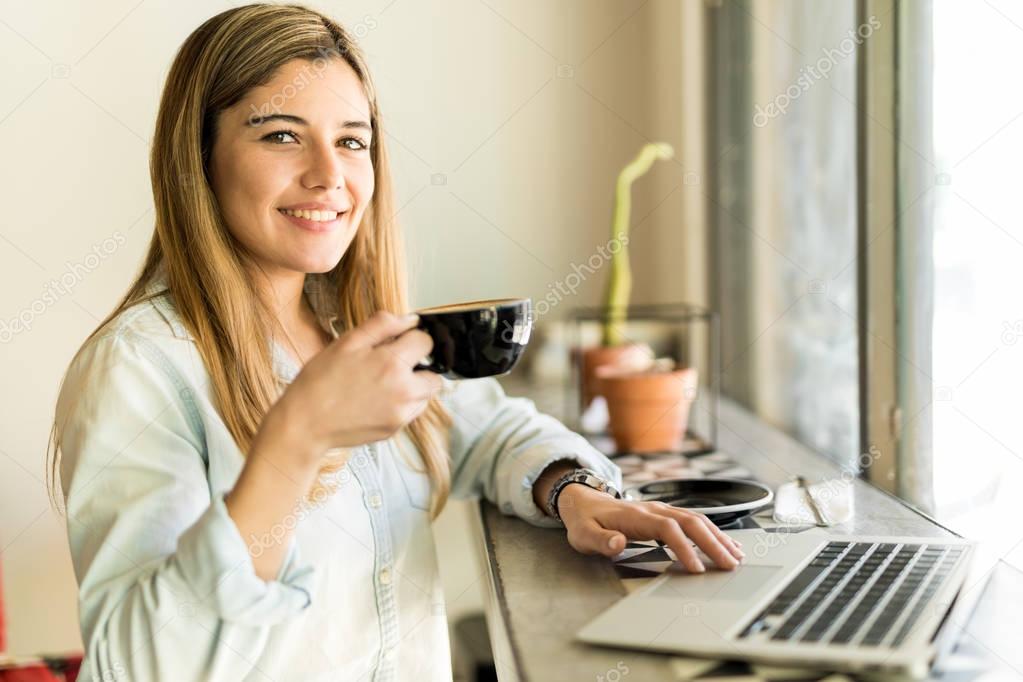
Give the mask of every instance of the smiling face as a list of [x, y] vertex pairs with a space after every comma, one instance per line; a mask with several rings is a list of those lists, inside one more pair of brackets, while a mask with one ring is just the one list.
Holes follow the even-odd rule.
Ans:
[[360, 79], [347, 62], [334, 58], [315, 62], [297, 59], [283, 65], [269, 84], [250, 90], [241, 101], [220, 114], [210, 160], [210, 180], [228, 229], [271, 278], [328, 271], [336, 266], [352, 241], [375, 187], [370, 151], [371, 131], [368, 101]]

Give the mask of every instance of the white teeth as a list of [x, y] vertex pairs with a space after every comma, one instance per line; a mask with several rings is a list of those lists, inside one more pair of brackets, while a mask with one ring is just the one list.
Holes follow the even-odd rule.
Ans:
[[321, 222], [333, 221], [338, 217], [338, 213], [334, 211], [306, 210], [302, 210], [280, 209], [282, 213], [288, 215], [310, 220]]

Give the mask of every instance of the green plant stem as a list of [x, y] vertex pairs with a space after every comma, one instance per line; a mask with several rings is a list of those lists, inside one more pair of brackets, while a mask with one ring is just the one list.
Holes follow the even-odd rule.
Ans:
[[646, 173], [656, 160], [672, 158], [674, 152], [671, 146], [665, 143], [651, 143], [644, 146], [633, 160], [624, 167], [617, 178], [612, 223], [612, 242], [620, 242], [618, 251], [612, 253], [610, 276], [606, 299], [608, 315], [602, 329], [602, 346], [619, 346], [624, 342], [622, 331], [627, 318], [632, 282], [631, 270], [627, 246], [631, 206], [631, 187], [634, 181]]

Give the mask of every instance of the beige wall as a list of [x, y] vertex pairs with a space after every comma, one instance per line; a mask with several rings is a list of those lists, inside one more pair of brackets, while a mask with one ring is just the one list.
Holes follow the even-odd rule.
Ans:
[[[648, 139], [668, 140], [680, 150], [680, 164], [661, 164], [635, 188], [636, 301], [706, 300], [700, 246], [703, 242], [701, 134], [699, 1], [642, 1], [352, 0], [344, 3], [317, 3], [360, 35], [379, 85], [409, 249], [417, 306], [511, 294], [539, 298], [608, 240], [612, 182], [618, 168]], [[75, 587], [61, 519], [49, 510], [44, 489], [44, 448], [59, 380], [73, 352], [126, 288], [153, 230], [146, 157], [161, 85], [176, 46], [203, 20], [229, 3], [133, 1], [93, 3], [19, 3], [0, 6], [0, 54], [4, 76], [0, 99], [2, 217], [0, 228], [0, 338], [0, 535], [11, 650], [23, 653], [78, 648]], [[479, 606], [480, 575], [470, 557], [464, 505], [454, 505], [438, 526], [451, 616]], [[554, 320], [572, 305], [598, 303], [606, 273], [600, 270], [550, 314]], [[47, 284], [64, 276], [72, 284], [70, 293], [51, 297]], [[10, 333], [11, 320], [21, 317], [31, 329]], [[695, 246], [683, 248], [687, 233]]]

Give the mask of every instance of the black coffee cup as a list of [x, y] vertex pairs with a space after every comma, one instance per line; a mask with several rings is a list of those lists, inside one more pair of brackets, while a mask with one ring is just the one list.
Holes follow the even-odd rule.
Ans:
[[415, 311], [419, 318], [418, 328], [428, 333], [435, 344], [425, 363], [418, 364], [414, 369], [431, 371], [451, 379], [471, 379], [505, 374], [514, 367], [528, 342], [531, 333], [533, 319], [531, 298], [509, 298], [469, 302], [432, 307]]

